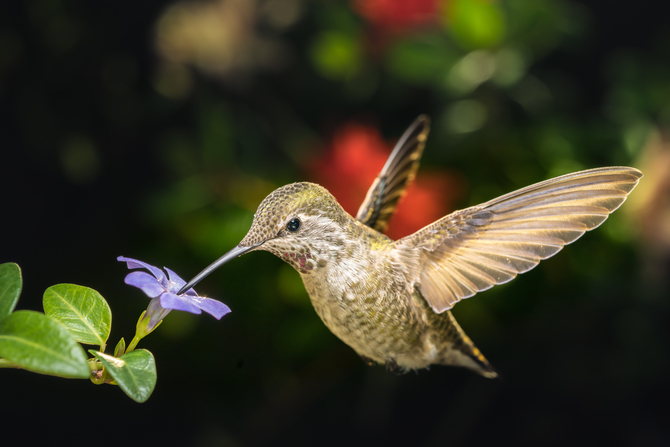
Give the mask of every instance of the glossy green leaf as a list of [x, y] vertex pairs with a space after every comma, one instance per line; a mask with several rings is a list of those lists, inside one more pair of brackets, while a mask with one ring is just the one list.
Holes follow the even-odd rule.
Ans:
[[0, 265], [0, 319], [1, 319], [8, 315], [14, 310], [22, 289], [22, 282], [21, 271], [18, 265], [14, 263], [5, 263]]
[[125, 393], [134, 400], [141, 403], [147, 400], [150, 396], [155, 386], [157, 377], [154, 357], [148, 350], [140, 349], [125, 354], [118, 358], [92, 350], [88, 351], [102, 362], [108, 373]]
[[67, 327], [78, 342], [103, 346], [109, 336], [111, 328], [111, 311], [105, 299], [96, 291], [86, 287], [70, 284], [58, 284], [47, 289], [44, 294], [43, 304], [46, 315]]
[[68, 330], [53, 320], [38, 312], [21, 310], [11, 314], [0, 322], [0, 356], [28, 370], [39, 373], [70, 378], [89, 378], [89, 369], [86, 362], [87, 357], [83, 349], [73, 338]]

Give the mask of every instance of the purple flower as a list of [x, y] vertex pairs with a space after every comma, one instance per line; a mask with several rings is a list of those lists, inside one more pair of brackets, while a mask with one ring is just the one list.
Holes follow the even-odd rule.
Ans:
[[119, 256], [116, 260], [126, 262], [129, 269], [145, 268], [151, 273], [136, 271], [129, 273], [124, 280], [126, 284], [139, 288], [152, 299], [147, 309], [145, 317], [150, 317], [146, 329], [147, 333], [151, 332], [167, 315], [172, 310], [178, 310], [198, 314], [204, 311], [219, 319], [230, 311], [228, 306], [216, 300], [200, 296], [191, 288], [180, 296], [176, 293], [187, 283], [170, 269], [165, 268], [167, 275], [158, 268], [138, 260]]

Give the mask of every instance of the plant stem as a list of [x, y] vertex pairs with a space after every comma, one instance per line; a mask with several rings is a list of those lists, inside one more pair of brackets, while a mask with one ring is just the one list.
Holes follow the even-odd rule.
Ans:
[[127, 353], [133, 351], [141, 339], [143, 337], [139, 337], [136, 333], [134, 337], [135, 338], [133, 338], [125, 352]]

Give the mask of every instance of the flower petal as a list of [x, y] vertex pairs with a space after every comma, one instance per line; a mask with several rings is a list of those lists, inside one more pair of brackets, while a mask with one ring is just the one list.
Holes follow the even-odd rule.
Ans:
[[179, 287], [181, 287], [187, 283], [178, 275], [173, 271], [170, 269], [166, 267], [163, 268], [167, 271], [169, 280], [174, 283], [179, 285]]
[[228, 306], [221, 302], [213, 299], [200, 297], [202, 301], [197, 304], [202, 310], [208, 313], [213, 316], [217, 319], [221, 319], [224, 315], [231, 312], [230, 308]]
[[151, 298], [157, 298], [160, 294], [165, 293], [165, 288], [159, 284], [157, 279], [151, 275], [145, 272], [136, 271], [128, 274], [125, 278], [124, 282], [129, 285], [139, 288], [148, 296]]
[[[169, 292], [176, 294], [186, 283], [182, 278], [173, 271], [166, 267], [164, 267], [168, 274], [169, 282], [167, 287]], [[181, 295], [197, 296], [197, 294], [192, 287], [184, 293]]]
[[156, 267], [138, 260], [121, 256], [116, 259], [121, 262], [126, 262], [129, 269], [141, 268], [145, 268], [151, 272], [158, 280], [162, 282], [166, 278], [164, 273], [160, 269]]
[[195, 314], [200, 314], [201, 312], [200, 308], [194, 304], [190, 298], [179, 296], [169, 292], [166, 292], [161, 295], [160, 300], [162, 308], [184, 311], [189, 312]]

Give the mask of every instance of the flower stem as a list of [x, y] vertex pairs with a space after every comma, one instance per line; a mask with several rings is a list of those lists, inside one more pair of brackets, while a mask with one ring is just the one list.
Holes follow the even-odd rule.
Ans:
[[125, 352], [125, 353], [132, 352], [135, 348], [141, 339], [143, 337], [138, 336], [136, 333], [134, 337], [128, 346]]

